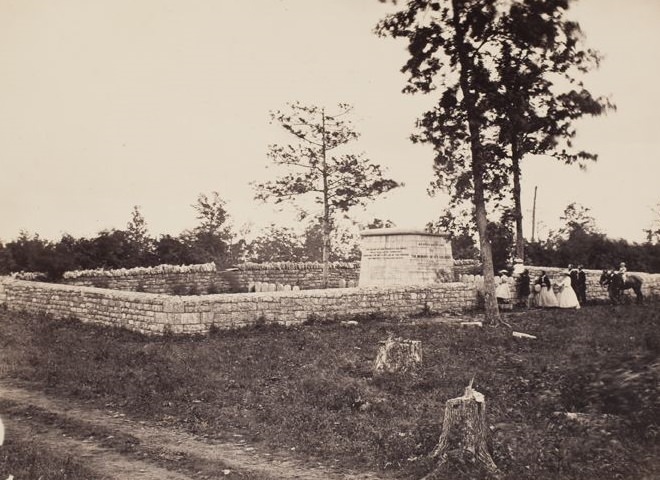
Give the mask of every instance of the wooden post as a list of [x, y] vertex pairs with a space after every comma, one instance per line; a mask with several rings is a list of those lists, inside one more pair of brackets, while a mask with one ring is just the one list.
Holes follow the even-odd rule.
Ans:
[[407, 340], [390, 336], [387, 340], [381, 343], [374, 365], [374, 372], [379, 373], [387, 372], [389, 373], [410, 371], [417, 367], [422, 361], [421, 341]]
[[450, 399], [446, 403], [442, 431], [438, 444], [431, 454], [432, 458], [438, 458], [438, 462], [432, 472], [423, 478], [429, 480], [442, 471], [449, 473], [454, 468], [462, 470], [480, 471], [484, 474], [496, 477], [499, 472], [486, 446], [486, 406], [484, 396], [472, 388], [472, 380], [462, 397]]

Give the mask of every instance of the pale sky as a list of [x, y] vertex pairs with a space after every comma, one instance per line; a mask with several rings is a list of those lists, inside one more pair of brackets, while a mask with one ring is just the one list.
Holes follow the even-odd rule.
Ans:
[[[373, 25], [394, 7], [369, 0], [0, 0], [0, 241], [15, 239], [22, 229], [56, 241], [63, 233], [90, 237], [107, 228], [125, 228], [134, 205], [139, 205], [152, 235], [176, 234], [197, 224], [192, 205], [199, 193], [220, 192], [236, 227], [252, 222], [254, 231], [270, 223], [291, 226], [293, 208], [280, 212], [271, 205], [256, 202], [249, 182], [269, 179], [267, 145], [288, 139], [269, 121], [268, 112], [296, 100], [330, 107], [342, 101], [355, 105], [353, 123], [362, 136], [354, 148], [386, 168], [389, 176], [407, 184], [361, 211], [352, 212], [357, 219], [388, 218], [401, 227], [421, 227], [438, 217], [446, 200], [427, 196], [426, 189], [431, 176], [432, 153], [429, 147], [412, 145], [409, 140], [416, 119], [428, 108], [434, 98], [401, 94], [406, 78], [399, 72], [406, 59], [405, 42], [375, 37]], [[540, 233], [556, 226], [564, 207], [575, 201], [590, 209], [602, 231], [613, 237], [642, 242], [660, 198], [660, 94], [657, 88], [660, 6], [658, 0], [582, 0], [573, 9], [586, 34], [588, 45], [606, 56], [600, 69], [585, 78], [593, 93], [611, 96], [619, 110], [604, 117], [581, 122], [577, 144], [601, 157], [584, 172], [549, 159], [528, 159], [523, 166], [523, 204], [529, 222], [534, 186], [538, 186], [537, 215]]]

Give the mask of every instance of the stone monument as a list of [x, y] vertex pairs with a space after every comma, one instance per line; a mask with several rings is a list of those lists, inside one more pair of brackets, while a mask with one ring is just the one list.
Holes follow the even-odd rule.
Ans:
[[393, 228], [361, 230], [362, 252], [360, 270], [359, 286], [416, 285], [453, 281], [453, 260], [450, 240], [448, 234], [432, 234], [422, 230]]

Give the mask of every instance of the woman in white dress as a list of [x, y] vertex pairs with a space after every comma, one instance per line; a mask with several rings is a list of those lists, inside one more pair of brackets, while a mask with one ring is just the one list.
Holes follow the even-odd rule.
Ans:
[[560, 308], [572, 308], [579, 309], [580, 305], [575, 292], [571, 285], [571, 281], [570, 272], [565, 272], [562, 279], [557, 283], [559, 291], [557, 296]]
[[545, 271], [542, 271], [540, 276], [536, 283], [541, 285], [541, 290], [537, 296], [537, 303], [539, 307], [546, 308], [554, 308], [559, 306], [558, 300], [553, 290], [550, 280]]
[[508, 303], [512, 299], [512, 295], [510, 281], [507, 270], [500, 270], [499, 282], [498, 280], [496, 280], [496, 285], [495, 295], [499, 302]]

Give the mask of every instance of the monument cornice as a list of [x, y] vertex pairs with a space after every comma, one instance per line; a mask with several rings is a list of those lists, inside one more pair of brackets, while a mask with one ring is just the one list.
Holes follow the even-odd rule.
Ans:
[[360, 233], [361, 236], [372, 236], [395, 235], [421, 235], [435, 237], [441, 237], [448, 238], [450, 234], [446, 233], [431, 233], [424, 230], [419, 229], [403, 228], [379, 228], [377, 229], [369, 229], [361, 230]]

